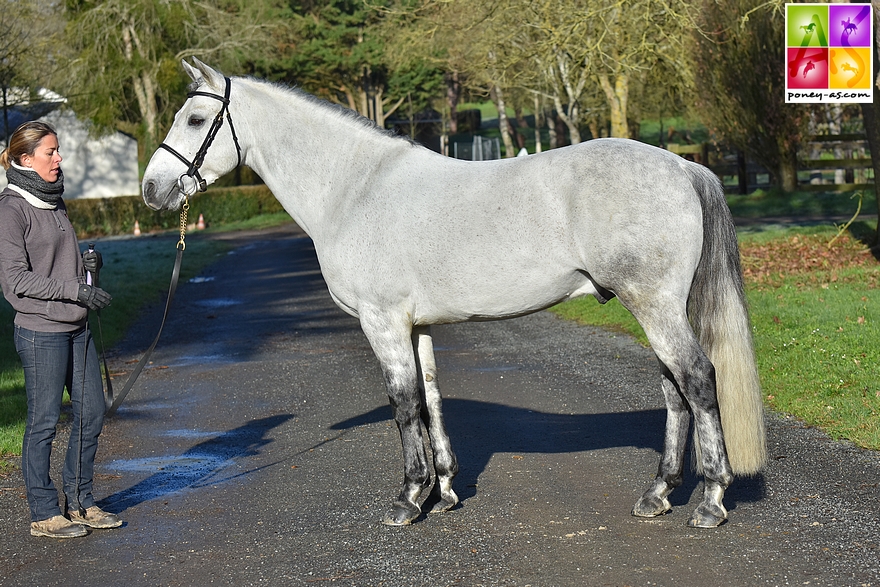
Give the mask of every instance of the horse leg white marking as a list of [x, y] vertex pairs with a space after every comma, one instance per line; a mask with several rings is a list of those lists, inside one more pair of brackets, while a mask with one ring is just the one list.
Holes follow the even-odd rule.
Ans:
[[445, 427], [442, 411], [442, 399], [438, 385], [432, 339], [429, 326], [415, 327], [412, 337], [419, 368], [418, 377], [420, 390], [422, 394], [422, 419], [428, 431], [432, 449], [436, 479], [431, 501], [435, 501], [430, 513], [446, 512], [460, 502], [452, 487], [452, 482], [458, 471], [458, 464]]
[[418, 501], [423, 490], [431, 481], [422, 433], [420, 416], [421, 408], [416, 362], [411, 338], [412, 326], [399, 314], [361, 311], [361, 325], [381, 365], [385, 378], [387, 391], [401, 439], [404, 461], [404, 482], [400, 493], [383, 519], [383, 523], [396, 526], [409, 524], [422, 513]]

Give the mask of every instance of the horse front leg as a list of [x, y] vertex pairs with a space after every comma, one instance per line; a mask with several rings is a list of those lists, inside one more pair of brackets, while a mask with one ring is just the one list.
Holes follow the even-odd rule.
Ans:
[[662, 386], [667, 408], [667, 418], [663, 452], [656, 477], [651, 486], [635, 504], [632, 514], [639, 517], [656, 517], [666, 513], [672, 509], [667, 496], [682, 483], [685, 450], [690, 421], [690, 416], [686, 403], [672, 380], [672, 375], [666, 367], [662, 366]]
[[411, 340], [411, 325], [400, 318], [392, 316], [361, 314], [361, 325], [381, 365], [394, 418], [399, 430], [402, 445], [404, 462], [404, 481], [400, 494], [394, 501], [391, 509], [381, 521], [387, 525], [398, 526], [409, 524], [422, 513], [418, 501], [422, 492], [431, 482], [421, 427], [421, 405], [417, 375], [417, 368]]
[[434, 469], [436, 478], [433, 490], [429, 500], [433, 505], [430, 513], [439, 513], [448, 511], [458, 504], [459, 500], [452, 487], [452, 483], [459, 470], [457, 460], [447, 433], [442, 412], [442, 399], [439, 389], [432, 339], [429, 327], [416, 327], [413, 332], [413, 345], [418, 361], [418, 380], [421, 393], [421, 417], [429, 434], [432, 449]]

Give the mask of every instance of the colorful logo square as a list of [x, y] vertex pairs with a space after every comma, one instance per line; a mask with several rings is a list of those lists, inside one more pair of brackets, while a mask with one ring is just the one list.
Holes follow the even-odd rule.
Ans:
[[872, 102], [874, 86], [873, 74], [873, 36], [872, 9], [870, 4], [787, 4], [785, 24], [786, 52], [786, 102]]
[[854, 48], [846, 47], [829, 49], [829, 77], [828, 87], [832, 89], [871, 89], [873, 85], [870, 65], [871, 61], [871, 48]]
[[788, 48], [788, 87], [799, 89], [826, 89], [828, 85], [829, 64], [828, 59], [828, 48], [810, 48], [805, 50], [801, 48]]
[[871, 27], [872, 22], [871, 13], [871, 5], [849, 4], [829, 5], [829, 30], [830, 46], [853, 47], [871, 47], [872, 42]]

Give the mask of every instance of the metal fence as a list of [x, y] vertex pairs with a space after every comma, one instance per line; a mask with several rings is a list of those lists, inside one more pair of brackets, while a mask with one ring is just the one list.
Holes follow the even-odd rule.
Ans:
[[498, 138], [488, 138], [476, 135], [471, 142], [457, 142], [453, 143], [453, 158], [476, 161], [492, 160], [501, 158], [500, 142]]

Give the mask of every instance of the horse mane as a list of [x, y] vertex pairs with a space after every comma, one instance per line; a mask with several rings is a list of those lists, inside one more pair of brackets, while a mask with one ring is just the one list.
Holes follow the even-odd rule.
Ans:
[[[321, 109], [342, 120], [350, 120], [358, 126], [392, 139], [405, 141], [413, 145], [418, 144], [408, 136], [400, 134], [392, 129], [381, 128], [372, 120], [345, 106], [327, 101], [295, 86], [292, 87], [279, 82], [273, 82], [249, 76], [235, 78], [241, 81], [251, 82], [256, 85], [266, 86], [283, 94], [291, 95], [312, 105], [317, 109]], [[196, 91], [202, 85], [203, 81], [194, 81], [188, 87], [188, 92]]]
[[327, 110], [342, 119], [348, 119], [363, 127], [388, 137], [403, 140], [415, 144], [410, 137], [398, 133], [392, 129], [381, 128], [372, 120], [351, 109], [340, 104], [330, 102], [316, 96], [297, 87], [288, 87], [283, 85], [250, 78], [258, 83], [269, 84], [285, 92], [292, 94], [320, 108]]

